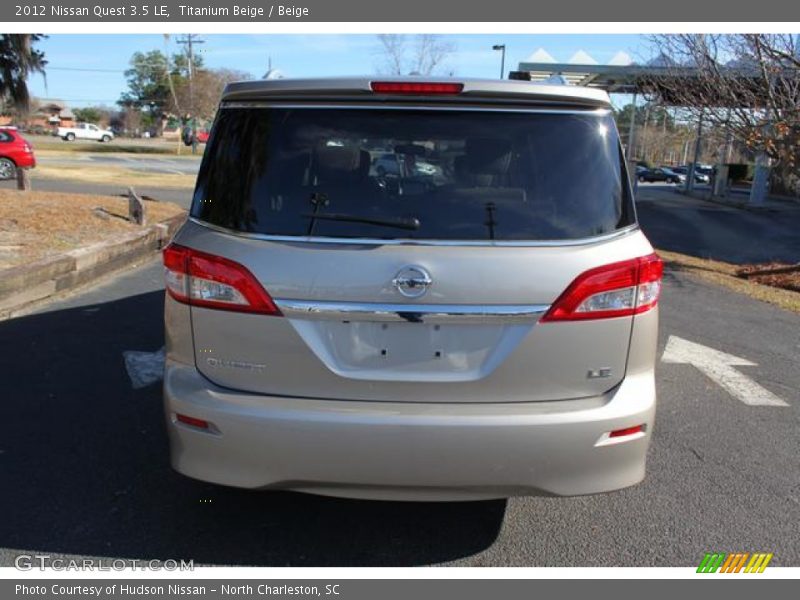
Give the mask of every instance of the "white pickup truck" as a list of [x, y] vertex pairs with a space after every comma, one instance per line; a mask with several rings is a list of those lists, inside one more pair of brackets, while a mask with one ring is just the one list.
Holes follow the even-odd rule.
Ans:
[[57, 135], [66, 141], [73, 141], [76, 139], [94, 140], [104, 142], [108, 142], [112, 140], [114, 136], [112, 130], [103, 129], [94, 124], [86, 123], [77, 123], [75, 127], [59, 127], [57, 131]]

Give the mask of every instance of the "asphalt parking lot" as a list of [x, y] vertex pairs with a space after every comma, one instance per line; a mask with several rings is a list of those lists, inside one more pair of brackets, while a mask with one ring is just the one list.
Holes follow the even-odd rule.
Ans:
[[[0, 565], [11, 565], [18, 551], [127, 558], [182, 558], [204, 564], [285, 566], [365, 565], [620, 566], [692, 566], [708, 551], [774, 552], [773, 566], [800, 566], [800, 411], [800, 316], [673, 272], [665, 273], [659, 357], [672, 347], [657, 369], [659, 408], [646, 479], [641, 485], [610, 494], [571, 498], [529, 498], [461, 504], [413, 504], [341, 500], [290, 493], [262, 493], [216, 487], [181, 477], [169, 468], [158, 382], [138, 389], [133, 386], [122, 354], [128, 351], [155, 352], [163, 346], [161, 268], [156, 260], [83, 293], [51, 304], [30, 315], [0, 323], [0, 357], [3, 385], [0, 419], [8, 425], [0, 441], [0, 515]], [[780, 403], [746, 404], [747, 391], [760, 390]], [[687, 343], [706, 347], [685, 363]]]

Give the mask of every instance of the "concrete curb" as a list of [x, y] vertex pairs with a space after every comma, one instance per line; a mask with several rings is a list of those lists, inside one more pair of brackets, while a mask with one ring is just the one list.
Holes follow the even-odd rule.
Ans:
[[[749, 205], [746, 199], [739, 200], [730, 196], [726, 197], [714, 196], [704, 191], [689, 193], [684, 190], [678, 189], [678, 193], [697, 199], [711, 203], [756, 213], [773, 212], [783, 210], [795, 210], [800, 209], [800, 204], [790, 199], [774, 196], [770, 196], [767, 200], [764, 205], [754, 206]], [[776, 203], [781, 203], [777, 207]]]
[[77, 249], [64, 254], [46, 258], [0, 271], [0, 320], [11, 318], [36, 303], [90, 283], [102, 277], [148, 258], [166, 244], [185, 220], [186, 215], [180, 215], [162, 222], [122, 236], [112, 240]]

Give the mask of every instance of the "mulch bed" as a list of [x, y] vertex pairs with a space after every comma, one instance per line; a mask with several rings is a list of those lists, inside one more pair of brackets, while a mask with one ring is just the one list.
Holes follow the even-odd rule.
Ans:
[[739, 277], [762, 284], [785, 289], [793, 291], [800, 292], [800, 263], [794, 264], [790, 264], [779, 262], [764, 263], [749, 265], [737, 269], [736, 274]]
[[[0, 269], [10, 267], [117, 237], [121, 234], [137, 231], [141, 228], [128, 220], [128, 201], [124, 198], [108, 196], [51, 192], [0, 190]], [[148, 223], [156, 223], [184, 213], [182, 207], [169, 202], [146, 202]]]

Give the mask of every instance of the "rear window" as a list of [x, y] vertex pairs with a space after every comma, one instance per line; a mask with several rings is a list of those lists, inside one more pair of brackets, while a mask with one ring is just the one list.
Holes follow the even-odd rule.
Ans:
[[487, 111], [398, 109], [260, 108], [223, 108], [218, 115], [198, 178], [191, 214], [202, 221], [238, 231], [283, 236], [315, 236], [351, 238], [458, 240], [569, 240], [609, 233], [636, 222], [612, 116], [595, 113], [538, 113]]

